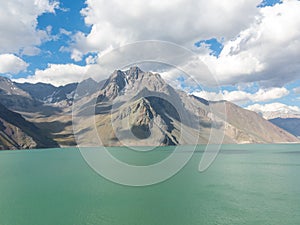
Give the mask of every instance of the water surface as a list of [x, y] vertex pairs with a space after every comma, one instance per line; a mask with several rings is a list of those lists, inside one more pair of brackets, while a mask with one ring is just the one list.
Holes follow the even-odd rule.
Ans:
[[[211, 167], [201, 174], [197, 171], [203, 148], [199, 146], [199, 152], [195, 153], [191, 160], [180, 172], [170, 179], [162, 183], [146, 187], [128, 187], [116, 184], [106, 180], [91, 170], [82, 158], [80, 152], [76, 149], [57, 149], [26, 151], [0, 151], [0, 225], [157, 225], [243, 225], [255, 225], [259, 224], [268, 225], [291, 225], [300, 224], [300, 145], [224, 145], [221, 152]], [[111, 148], [113, 155], [129, 163], [144, 164], [149, 164], [166, 157], [172, 152], [172, 148], [161, 148], [151, 152], [147, 155], [129, 153], [119, 148]]]

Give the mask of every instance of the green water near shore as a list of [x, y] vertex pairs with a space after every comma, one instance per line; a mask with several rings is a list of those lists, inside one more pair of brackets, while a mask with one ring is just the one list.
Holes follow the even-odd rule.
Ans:
[[[164, 182], [155, 185], [144, 187], [129, 187], [116, 184], [105, 179], [93, 171], [82, 158], [78, 149], [56, 149], [25, 151], [0, 151], [0, 225], [157, 225], [243, 225], [261, 224], [266, 225], [291, 225], [300, 224], [300, 145], [283, 145], [224, 145], [216, 160], [208, 170], [202, 173], [198, 173], [198, 165], [202, 155], [201, 146], [199, 152], [195, 153], [187, 165], [176, 175]], [[111, 148], [112, 155], [130, 163], [148, 164], [166, 157], [172, 152], [172, 148], [163, 148], [150, 152], [148, 156], [129, 153], [120, 148]]]

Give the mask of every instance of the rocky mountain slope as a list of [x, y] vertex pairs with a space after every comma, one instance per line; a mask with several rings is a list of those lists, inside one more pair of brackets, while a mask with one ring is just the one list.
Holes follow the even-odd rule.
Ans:
[[275, 125], [285, 130], [298, 137], [300, 137], [300, 118], [275, 118], [268, 121], [272, 122]]
[[[72, 83], [62, 86], [56, 87], [50, 84], [40, 83], [33, 84], [31, 83], [15, 83], [14, 81], [14, 85], [18, 88], [26, 93], [28, 93], [31, 98], [47, 104], [55, 103], [59, 103], [64, 101], [69, 103], [71, 104], [73, 100], [75, 91], [78, 85], [78, 83]], [[96, 92], [99, 88], [101, 84], [98, 83], [94, 80], [90, 78], [81, 82], [81, 85], [85, 85], [87, 88], [87, 92], [85, 93], [80, 93], [80, 95], [89, 94]]]
[[[39, 83], [35, 84], [29, 83], [16, 83], [5, 77], [0, 77], [0, 102], [7, 108], [20, 114], [28, 121], [34, 124], [38, 128], [40, 132], [44, 133], [47, 137], [55, 142], [57, 141], [61, 146], [71, 146], [76, 145], [72, 131], [72, 103], [78, 83], [73, 83], [62, 86], [56, 87], [50, 84]], [[84, 92], [78, 93], [82, 96], [88, 95], [97, 91], [102, 84], [97, 82], [90, 78], [81, 82], [82, 86], [86, 87]]]
[[11, 109], [18, 110], [25, 110], [29, 109], [33, 107], [40, 106], [41, 104], [40, 102], [35, 100], [31, 98], [30, 94], [23, 90], [19, 88], [9, 79], [5, 77], [0, 77], [0, 103]]
[[[174, 89], [163, 80], [160, 75], [142, 71], [137, 67], [133, 67], [128, 70], [124, 71], [117, 70], [109, 77], [100, 91], [93, 96], [97, 99], [95, 111], [91, 110], [93, 104], [86, 104], [88, 98], [79, 99], [77, 105], [82, 105], [78, 112], [81, 117], [80, 126], [77, 126], [77, 131], [80, 135], [81, 145], [96, 145], [100, 143], [95, 137], [94, 123], [96, 123], [96, 131], [99, 135], [101, 144], [114, 146], [125, 145], [172, 145], [206, 143], [219, 143], [223, 138], [221, 130], [225, 133], [223, 143], [270, 143], [293, 142], [299, 141], [296, 137], [277, 127], [268, 121], [262, 118], [256, 113], [243, 109], [229, 102], [209, 102], [205, 100]], [[96, 112], [95, 121], [89, 117], [92, 112]], [[210, 136], [211, 132], [219, 135]], [[211, 119], [215, 116], [216, 120]]]
[[[278, 127], [272, 123], [266, 120], [256, 113], [252, 111], [244, 109], [230, 102], [226, 102], [226, 132], [235, 142], [240, 143], [270, 143], [293, 142], [298, 142], [297, 138], [283, 129]], [[216, 102], [211, 105], [216, 108], [221, 103]]]
[[[175, 89], [163, 80], [160, 74], [142, 71], [139, 67], [132, 67], [126, 71], [116, 70], [105, 81], [97, 82], [89, 78], [81, 82], [58, 87], [43, 83], [31, 84], [27, 83], [21, 84], [15, 83], [6, 78], [0, 78], [0, 101], [3, 105], [3, 109], [9, 117], [2, 116], [2, 142], [3, 148], [19, 148], [52, 147], [57, 143], [61, 146], [81, 145], [86, 146], [102, 145], [113, 146], [127, 145], [138, 146], [177, 145], [207, 143], [272, 143], [295, 142], [300, 141], [295, 136], [269, 122], [256, 113], [242, 108], [229, 102], [211, 102]], [[23, 138], [15, 138], [12, 134], [20, 133], [22, 131]], [[15, 118], [23, 122], [17, 124]], [[14, 110], [17, 114], [12, 114]]]
[[19, 114], [9, 110], [4, 106], [0, 103], [0, 149], [20, 149], [37, 148], [56, 147], [60, 146], [55, 142], [42, 133], [43, 132], [32, 123], [27, 121]]
[[14, 83], [17, 87], [29, 94], [31, 98], [44, 103], [57, 103], [62, 101], [66, 101], [68, 102], [72, 101], [74, 92], [77, 86], [77, 83], [72, 83], [64, 86], [56, 87], [50, 84], [38, 83], [37, 84], [25, 83], [20, 84], [18, 83]]
[[273, 103], [265, 106], [261, 106], [256, 104], [252, 106], [249, 106], [248, 109], [254, 111], [260, 115], [264, 118], [268, 120], [275, 125], [289, 132], [294, 135], [299, 137], [300, 135], [300, 112], [298, 107], [294, 106], [288, 106], [284, 104], [280, 103]]

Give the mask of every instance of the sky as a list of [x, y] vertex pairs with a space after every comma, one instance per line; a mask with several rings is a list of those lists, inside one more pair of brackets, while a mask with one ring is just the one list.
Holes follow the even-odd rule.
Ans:
[[[58, 86], [77, 81], [84, 77], [90, 76], [97, 80], [105, 79], [112, 71], [101, 72], [103, 56], [114, 49], [136, 42], [151, 40], [162, 41], [175, 44], [191, 51], [195, 56], [195, 60], [200, 61], [206, 65], [212, 75], [218, 82], [219, 86], [218, 90], [205, 90], [195, 87], [191, 88], [186, 79], [182, 79], [180, 73], [174, 73], [168, 66], [161, 71], [170, 80], [181, 87], [186, 88], [195, 95], [211, 100], [226, 99], [246, 108], [275, 110], [282, 107], [300, 112], [300, 0], [294, 0], [222, 0], [172, 0], [109, 0], [78, 0], [74, 1], [64, 0], [12, 0], [8, 1], [0, 0], [0, 75], [8, 77], [17, 82], [48, 83]], [[192, 61], [181, 61], [181, 68], [188, 68], [193, 65]], [[130, 52], [127, 57], [131, 57]]]

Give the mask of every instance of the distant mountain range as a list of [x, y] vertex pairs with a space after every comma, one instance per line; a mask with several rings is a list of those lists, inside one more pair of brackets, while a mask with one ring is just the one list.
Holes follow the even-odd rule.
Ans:
[[300, 118], [276, 118], [268, 120], [277, 126], [285, 130], [298, 137], [300, 137]]
[[249, 110], [252, 110], [256, 112], [264, 118], [268, 120], [277, 126], [285, 130], [298, 137], [300, 137], [300, 114], [299, 109], [293, 109], [298, 107], [289, 107], [283, 104], [279, 103], [273, 103], [275, 104], [271, 104], [273, 109], [264, 109], [265, 107], [260, 108], [255, 105], [251, 107], [249, 107]]
[[[296, 142], [300, 140], [287, 131], [262, 118], [259, 114], [242, 108], [230, 102], [211, 102], [175, 89], [165, 82], [159, 74], [146, 72], [137, 67], [132, 67], [126, 71], [116, 70], [105, 81], [97, 82], [90, 78], [80, 83], [74, 83], [59, 87], [49, 84], [39, 83], [35, 84], [27, 83], [22, 84], [13, 82], [7, 78], [0, 77], [0, 101], [1, 105], [0, 122], [0, 148], [9, 149], [51, 147], [76, 145], [72, 124], [72, 105], [76, 98], [76, 105], [80, 104], [79, 114], [84, 115], [84, 121], [75, 132], [80, 132], [83, 141], [82, 145], [90, 146], [94, 144], [91, 131], [95, 125], [89, 123], [91, 116], [93, 116], [99, 136], [103, 145], [112, 146], [119, 146], [124, 144], [141, 146], [154, 145], [172, 145], [206, 143], [210, 140], [211, 131], [224, 130], [224, 143], [271, 143]], [[217, 118], [218, 123], [214, 123], [213, 118]], [[226, 105], [226, 112], [221, 109]], [[90, 111], [96, 115], [89, 115]], [[96, 106], [90, 105], [94, 102]]]

